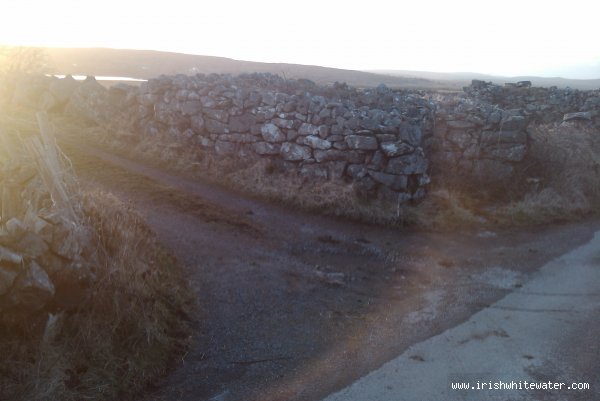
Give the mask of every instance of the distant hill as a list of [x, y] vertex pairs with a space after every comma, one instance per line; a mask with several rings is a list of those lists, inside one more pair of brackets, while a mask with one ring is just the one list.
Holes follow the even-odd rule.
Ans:
[[440, 72], [412, 71], [401, 70], [372, 70], [373, 73], [395, 76], [422, 78], [438, 82], [441, 86], [445, 83], [449, 86], [459, 88], [470, 84], [471, 80], [474, 79], [489, 81], [502, 85], [508, 82], [514, 82], [527, 80], [531, 81], [533, 86], [547, 87], [552, 86], [556, 86], [560, 88], [570, 87], [574, 89], [600, 89], [600, 79], [569, 79], [558, 77], [517, 76], [513, 77], [497, 76], [467, 72], [446, 73]]
[[506, 82], [515, 82], [521, 80], [531, 80], [535, 86], [548, 86], [569, 87], [581, 89], [600, 89], [600, 79], [592, 80], [582, 80], [558, 78], [524, 77], [503, 77], [472, 73], [447, 73], [395, 70], [361, 71], [306, 65], [278, 63], [267, 63], [243, 61], [227, 58], [156, 51], [96, 48], [47, 48], [46, 51], [57, 74], [112, 76], [146, 79], [153, 78], [163, 74], [227, 73], [235, 75], [250, 72], [270, 72], [289, 78], [302, 78], [309, 79], [319, 84], [327, 85], [336, 82], [344, 82], [356, 87], [374, 87], [382, 83], [392, 88], [461, 90], [463, 86], [469, 85], [472, 79], [480, 79], [502, 84]]
[[449, 87], [447, 83], [418, 77], [404, 77], [398, 74], [390, 75], [368, 72], [307, 65], [276, 63], [267, 63], [243, 61], [220, 57], [142, 50], [131, 50], [96, 48], [48, 48], [46, 49], [57, 74], [113, 76], [147, 79], [156, 77], [162, 74], [228, 73], [234, 75], [250, 72], [270, 72], [289, 78], [305, 78], [324, 85], [331, 84], [337, 81], [358, 87], [374, 87], [382, 83], [392, 88], [409, 88], [442, 89]]

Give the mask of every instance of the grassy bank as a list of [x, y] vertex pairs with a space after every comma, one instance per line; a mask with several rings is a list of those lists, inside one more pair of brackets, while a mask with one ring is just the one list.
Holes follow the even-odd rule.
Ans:
[[[189, 341], [190, 335], [188, 314], [193, 307], [192, 294], [184, 282], [182, 272], [175, 259], [160, 246], [154, 235], [132, 208], [106, 193], [81, 191], [69, 170], [68, 160], [60, 156], [61, 176], [68, 182], [68, 200], [77, 214], [76, 224], [87, 234], [86, 242], [92, 245], [92, 256], [77, 251], [79, 260], [91, 266], [92, 278], [81, 288], [75, 286], [63, 292], [60, 305], [50, 304], [43, 309], [19, 313], [14, 311], [0, 313], [0, 400], [126, 400], [138, 395], [166, 373], [183, 353]], [[65, 212], [56, 205], [54, 197], [33, 195], [49, 190], [47, 181], [32, 177], [26, 186], [28, 190], [19, 193], [19, 203], [10, 210], [24, 209], [26, 214], [43, 216]], [[36, 125], [31, 115], [0, 115], [3, 139], [12, 138], [7, 143], [17, 143], [35, 135]], [[19, 147], [4, 153], [2, 163], [10, 156], [10, 163], [37, 163], [29, 156], [21, 156]], [[68, 272], [79, 267], [71, 260], [56, 258]], [[4, 175], [1, 179], [2, 185], [11, 178]], [[3, 207], [9, 199], [2, 197]], [[50, 274], [52, 279], [61, 272]], [[7, 221], [3, 215], [2, 226]]]

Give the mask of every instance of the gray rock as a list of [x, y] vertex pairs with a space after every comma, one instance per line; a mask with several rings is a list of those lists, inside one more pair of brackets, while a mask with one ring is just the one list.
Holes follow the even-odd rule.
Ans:
[[202, 116], [198, 115], [196, 115], [191, 117], [190, 122], [191, 127], [193, 131], [199, 134], [203, 133], [205, 129], [205, 122]]
[[371, 130], [376, 130], [380, 128], [379, 120], [378, 122], [377, 120], [370, 118], [365, 118], [360, 121], [360, 127], [364, 129]]
[[376, 136], [380, 143], [385, 142], [395, 142], [397, 139], [397, 135], [391, 134], [378, 134], [374, 135]]
[[407, 177], [403, 175], [399, 175], [391, 174], [370, 170], [368, 170], [368, 174], [373, 178], [373, 180], [392, 189], [396, 191], [405, 191], [407, 188], [408, 181]]
[[360, 122], [360, 120], [356, 117], [352, 117], [346, 120], [344, 125], [345, 127], [346, 128], [353, 131], [359, 128]]
[[287, 130], [286, 139], [287, 141], [291, 142], [295, 140], [299, 136], [298, 131], [294, 130]]
[[[188, 99], [190, 92], [186, 89], [181, 89], [176, 91], [175, 97], [177, 100], [182, 101], [188, 100]], [[199, 100], [198, 98], [197, 100]]]
[[374, 136], [352, 135], [348, 135], [345, 139], [346, 143], [350, 149], [363, 150], [374, 150], [378, 149], [378, 144], [377, 140]]
[[182, 116], [180, 112], [174, 109], [172, 105], [163, 102], [159, 102], [154, 105], [154, 115], [156, 120], [161, 123], [168, 125], [175, 126], [184, 124], [186, 121], [186, 117]]
[[209, 147], [207, 148], [213, 147], [215, 146], [215, 142], [209, 138], [208, 137], [202, 136], [201, 135], [196, 137], [197, 138], [196, 140], [199, 145], [203, 147]]
[[6, 294], [13, 284], [15, 280], [18, 275], [18, 271], [17, 268], [12, 268], [5, 266], [0, 266], [0, 296]]
[[[384, 165], [386, 160], [382, 151], [378, 150], [377, 151], [373, 153], [374, 154], [367, 156], [367, 159], [368, 163], [367, 167], [372, 170], [378, 170], [378, 171], [382, 169]], [[369, 156], [371, 156], [370, 159], [369, 161]]]
[[302, 139], [302, 143], [314, 149], [318, 149], [323, 150], [330, 149], [332, 145], [329, 141], [325, 140], [313, 135], [308, 135], [310, 136], [307, 136]]
[[286, 102], [283, 106], [283, 111], [286, 113], [290, 113], [295, 111], [296, 110], [297, 102], [293, 101], [288, 101], [290, 102]]
[[358, 164], [349, 164], [346, 170], [347, 175], [353, 178], [358, 179], [366, 176], [368, 172], [366, 168], [362, 165]]
[[384, 84], [382, 82], [381, 84], [377, 86], [376, 91], [377, 94], [380, 95], [384, 95], [392, 92], [392, 90]]
[[593, 118], [591, 112], [587, 111], [585, 112], [576, 112], [564, 114], [563, 119], [564, 122], [576, 120], [585, 120], [589, 121]]
[[261, 155], [275, 155], [279, 154], [281, 149], [281, 145], [277, 143], [263, 142], [257, 142], [252, 145], [253, 150], [258, 154]]
[[23, 260], [23, 256], [13, 251], [2, 246], [0, 246], [0, 264], [3, 264], [8, 263], [18, 265], [22, 264]]
[[217, 107], [217, 103], [212, 97], [208, 96], [202, 96], [200, 100], [203, 108], [215, 108]]
[[344, 161], [339, 161], [335, 162], [331, 162], [327, 163], [329, 175], [329, 177], [333, 179], [337, 179], [342, 178], [345, 172], [346, 167], [347, 163]]
[[420, 126], [412, 124], [406, 123], [402, 123], [399, 128], [399, 135], [401, 140], [410, 144], [414, 146], [418, 146], [421, 145], [422, 139], [422, 131]]
[[300, 171], [300, 175], [313, 179], [320, 179], [324, 180], [328, 179], [328, 167], [317, 164], [306, 164], [301, 167]]
[[414, 151], [414, 147], [406, 143], [398, 141], [398, 142], [381, 142], [381, 148], [384, 154], [388, 157], [394, 157], [410, 153]]
[[502, 114], [501, 110], [494, 110], [494, 111], [490, 113], [487, 119], [488, 124], [493, 125], [499, 124], [502, 119]]
[[288, 142], [284, 142], [281, 146], [280, 154], [284, 160], [293, 161], [298, 161], [310, 159], [312, 155], [311, 149], [309, 147], [296, 144]]
[[266, 123], [261, 128], [261, 134], [264, 140], [268, 142], [282, 142], [286, 140], [286, 137], [277, 126], [271, 123]]
[[502, 131], [517, 131], [524, 130], [528, 127], [529, 122], [527, 118], [523, 116], [513, 115], [501, 121], [500, 125]]
[[271, 122], [280, 128], [287, 129], [292, 129], [294, 126], [294, 122], [293, 120], [278, 118], [274, 118]]
[[460, 149], [465, 149], [473, 143], [477, 141], [468, 132], [460, 130], [453, 129], [446, 136], [448, 140], [453, 144]]
[[343, 125], [337, 124], [335, 124], [331, 126], [330, 133], [333, 135], [342, 135], [344, 131], [344, 129]]
[[384, 171], [388, 173], [400, 175], [423, 174], [427, 172], [428, 162], [420, 152], [415, 152], [415, 153], [392, 158], [388, 162], [388, 164]]
[[232, 142], [217, 140], [215, 143], [215, 150], [217, 154], [222, 155], [230, 155], [235, 153], [237, 149], [236, 144]]
[[33, 259], [37, 258], [41, 256], [47, 252], [49, 248], [45, 241], [38, 235], [32, 232], [28, 232], [18, 241], [17, 250], [18, 248], [23, 255], [28, 256]]
[[38, 310], [42, 309], [55, 293], [55, 288], [47, 274], [35, 261], [31, 261], [24, 270], [21, 271], [12, 288], [10, 297], [13, 304], [32, 310]]
[[329, 135], [329, 127], [326, 125], [322, 125], [318, 127], [318, 135], [322, 138], [324, 139], [328, 137]]
[[205, 127], [207, 132], [214, 134], [224, 134], [229, 133], [229, 126], [226, 124], [222, 122], [207, 118], [206, 120], [205, 118]]
[[229, 118], [229, 114], [227, 110], [213, 109], [206, 108], [201, 111], [206, 118], [218, 121], [222, 123], [228, 123]]
[[259, 92], [255, 91], [252, 91], [249, 95], [247, 99], [245, 100], [244, 105], [246, 108], [251, 109], [257, 107], [261, 104], [262, 100], [262, 96]]
[[269, 106], [276, 106], [277, 102], [277, 100], [276, 95], [272, 92], [263, 92], [262, 95], [262, 103], [263, 103]]
[[179, 110], [183, 115], [187, 115], [190, 116], [195, 115], [201, 112], [202, 110], [202, 104], [200, 101], [196, 100], [191, 100], [187, 101], [184, 101], [180, 103], [179, 104]]
[[318, 127], [308, 123], [302, 123], [298, 131], [298, 134], [303, 136], [312, 135], [318, 135], [319, 131], [318, 132]]

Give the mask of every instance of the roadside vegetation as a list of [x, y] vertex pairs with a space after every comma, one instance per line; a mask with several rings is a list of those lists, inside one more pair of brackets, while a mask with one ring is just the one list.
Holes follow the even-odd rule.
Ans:
[[531, 132], [530, 163], [525, 180], [528, 187], [522, 197], [498, 208], [496, 212], [500, 218], [508, 223], [521, 224], [541, 223], [555, 221], [566, 221], [599, 214], [600, 208], [600, 132], [590, 124], [577, 122], [534, 126]]
[[[0, 186], [3, 213], [0, 230], [6, 237], [7, 229], [6, 210], [18, 210], [12, 221], [26, 221], [39, 217], [62, 216], [66, 213], [64, 203], [58, 202], [56, 187], [64, 188], [67, 195], [63, 200], [68, 202], [78, 219], [72, 219], [72, 232], [86, 232], [85, 241], [94, 252], [72, 251], [74, 260], [91, 266], [91, 277], [81, 289], [74, 287], [62, 292], [60, 302], [49, 302], [42, 308], [5, 307], [9, 301], [3, 296], [0, 314], [0, 352], [2, 359], [0, 370], [0, 400], [37, 400], [132, 399], [165, 374], [185, 351], [190, 337], [188, 314], [193, 306], [191, 293], [182, 277], [182, 272], [175, 259], [162, 248], [142, 219], [132, 208], [106, 193], [81, 190], [66, 158], [58, 151], [59, 157], [53, 172], [41, 169], [39, 155], [28, 153], [25, 144], [40, 135], [34, 116], [26, 113], [1, 113], [0, 120], [2, 146]], [[25, 189], [14, 192], [11, 198], [5, 197], [12, 185], [6, 167], [25, 166], [36, 173], [27, 181]], [[70, 259], [60, 259], [65, 272], [77, 268]], [[63, 269], [48, 273], [52, 281], [63, 274]], [[76, 250], [79, 241], [72, 242]], [[7, 262], [0, 259], [0, 266]]]

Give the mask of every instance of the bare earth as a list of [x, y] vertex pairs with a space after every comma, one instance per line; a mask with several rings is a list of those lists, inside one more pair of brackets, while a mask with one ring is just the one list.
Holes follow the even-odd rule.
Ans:
[[190, 283], [197, 293], [199, 308], [194, 314], [194, 335], [192, 348], [178, 362], [173, 372], [140, 400], [194, 400], [317, 400], [341, 389], [417, 344], [465, 322], [473, 315], [521, 287], [548, 261], [590, 240], [599, 225], [597, 221], [524, 230], [425, 233], [411, 229], [388, 229], [290, 210], [279, 205], [250, 199], [234, 192], [203, 183], [190, 181], [84, 145], [70, 145], [65, 148], [84, 184], [94, 187], [99, 186], [132, 203], [147, 219], [162, 241], [186, 267]]

